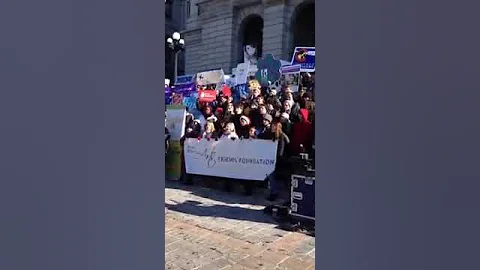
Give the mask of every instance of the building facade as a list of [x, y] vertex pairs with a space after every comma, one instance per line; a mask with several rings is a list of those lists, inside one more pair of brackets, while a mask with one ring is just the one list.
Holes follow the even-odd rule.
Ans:
[[244, 46], [252, 44], [256, 46], [260, 57], [267, 52], [274, 55], [276, 59], [290, 61], [295, 46], [315, 46], [315, 0], [187, 0], [186, 28], [183, 32], [186, 44], [185, 59], [185, 74], [194, 74], [202, 71], [222, 68], [225, 73], [230, 73], [231, 69], [244, 60]]
[[[186, 23], [187, 0], [165, 0], [165, 43], [167, 38], [172, 36], [174, 32], [181, 32], [185, 29]], [[174, 71], [174, 57], [173, 52], [169, 50], [168, 46], [165, 46], [165, 77], [173, 81]], [[181, 75], [185, 73], [185, 60], [184, 53], [179, 53], [178, 70], [178, 74]]]

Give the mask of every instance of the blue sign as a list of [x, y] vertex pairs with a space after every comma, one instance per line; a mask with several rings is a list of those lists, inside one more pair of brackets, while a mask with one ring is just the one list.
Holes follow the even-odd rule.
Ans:
[[315, 47], [296, 47], [293, 54], [291, 64], [294, 65], [301, 65], [301, 72], [315, 72]]
[[180, 76], [177, 76], [177, 78], [175, 84], [176, 85], [188, 84], [193, 82], [194, 75], [184, 75]]
[[241, 101], [242, 97], [244, 98], [248, 97], [249, 93], [248, 87], [247, 84], [239, 84], [241, 85], [236, 85], [232, 90], [232, 95], [234, 103], [238, 103]]
[[197, 107], [197, 97], [192, 96], [188, 96], [183, 98], [183, 104], [188, 110], [190, 112], [194, 111]]

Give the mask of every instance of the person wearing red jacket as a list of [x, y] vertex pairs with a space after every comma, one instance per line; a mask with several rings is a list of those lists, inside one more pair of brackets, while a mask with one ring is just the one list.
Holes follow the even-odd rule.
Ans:
[[292, 139], [290, 144], [290, 148], [292, 155], [299, 155], [303, 151], [301, 146], [303, 145], [304, 151], [308, 151], [311, 149], [313, 137], [313, 124], [309, 121], [308, 117], [309, 113], [307, 109], [299, 109], [299, 121], [293, 124], [292, 131]]

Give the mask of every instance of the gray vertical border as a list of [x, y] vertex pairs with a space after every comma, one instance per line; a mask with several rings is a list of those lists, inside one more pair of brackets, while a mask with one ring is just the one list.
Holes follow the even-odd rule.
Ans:
[[479, 77], [480, 65], [480, 38], [478, 34], [479, 16], [479, 3], [474, 1], [368, 1], [337, 0], [316, 2], [316, 46], [317, 50], [316, 91], [317, 196], [316, 201], [316, 269], [329, 270], [348, 270], [479, 269], [478, 253], [479, 227], [478, 209], [480, 133], [479, 117], [480, 83]]
[[[162, 126], [162, 130], [164, 131], [165, 122], [166, 120], [164, 111], [166, 110], [165, 97], [165, 61], [165, 49], [166, 41], [164, 38], [166, 34], [165, 25], [165, 1], [160, 1], [160, 10], [159, 17], [160, 21], [159, 28], [160, 29], [159, 33], [161, 40], [160, 44], [159, 49], [161, 53], [160, 61], [161, 69], [159, 75], [162, 80], [160, 90], [161, 88], [161, 102], [159, 103], [161, 110], [162, 115], [160, 119], [163, 119]], [[161, 247], [159, 257], [162, 259], [160, 269], [166, 269], [165, 266], [165, 217], [164, 213], [165, 203], [165, 177], [166, 173], [165, 158], [165, 143], [164, 145], [165, 137], [165, 133], [163, 132], [161, 137], [162, 141], [162, 153], [160, 161], [160, 168], [162, 168], [161, 173], [162, 173], [159, 179], [161, 179], [160, 184], [161, 191], [159, 197], [161, 200], [162, 209], [160, 209], [161, 214], [162, 212], [161, 219], [162, 223], [159, 228], [161, 233], [160, 237], [161, 241]], [[153, 210], [156, 209], [152, 206]]]
[[51, 270], [164, 269], [165, 218], [164, 213], [164, 94], [164, 1], [91, 0], [73, 1], [66, 0], [28, 1], [1, 0], [0, 5], [0, 270]]

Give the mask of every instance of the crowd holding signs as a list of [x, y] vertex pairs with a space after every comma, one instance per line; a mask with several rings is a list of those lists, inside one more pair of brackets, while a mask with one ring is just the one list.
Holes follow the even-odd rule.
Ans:
[[171, 136], [171, 145], [167, 154], [167, 171], [169, 179], [179, 179], [183, 173], [247, 180], [262, 181], [273, 175], [288, 157], [311, 151], [314, 144], [314, 77], [311, 73], [315, 72], [315, 48], [296, 48], [291, 62], [277, 60], [269, 53], [262, 59], [258, 59], [254, 65], [250, 62], [241, 63], [232, 71], [232, 75], [225, 75], [223, 70], [204, 71], [193, 75], [180, 76], [173, 86], [166, 85], [165, 101], [167, 105], [167, 113], [166, 127]]

